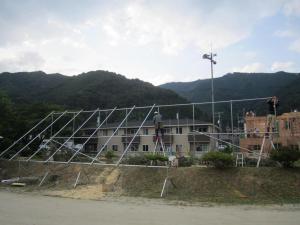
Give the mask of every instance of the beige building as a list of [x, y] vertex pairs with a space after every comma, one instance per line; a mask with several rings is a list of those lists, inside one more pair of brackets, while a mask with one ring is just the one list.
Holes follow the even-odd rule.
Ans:
[[[271, 135], [273, 143], [277, 147], [284, 146], [286, 147], [300, 149], [300, 112], [291, 112], [289, 113], [285, 113], [281, 115], [276, 117], [276, 119], [274, 123], [274, 127], [273, 132], [277, 132]], [[246, 148], [250, 150], [259, 151], [261, 147], [264, 135], [267, 130], [266, 125], [267, 127], [267, 117], [246, 116], [245, 119], [244, 129], [246, 136], [240, 139], [240, 146]], [[271, 149], [271, 145], [270, 141], [266, 141], [264, 148], [265, 152], [269, 152]]]
[[[202, 132], [213, 132], [213, 128], [212, 124], [198, 121], [187, 120], [169, 120], [163, 121], [164, 129], [164, 136], [163, 141], [164, 149], [171, 154], [185, 156], [199, 156], [216, 146], [216, 143], [208, 137], [204, 135], [198, 134], [191, 132], [194, 130]], [[113, 150], [117, 154], [122, 154], [138, 130], [142, 122], [128, 122], [126, 126], [124, 125], [119, 129], [117, 131], [113, 137], [112, 135], [117, 128], [119, 124], [105, 124], [98, 132], [97, 138], [92, 139], [85, 147], [85, 152], [97, 152], [104, 146], [104, 150]], [[152, 121], [147, 121], [140, 130], [134, 139], [128, 150], [128, 153], [133, 154], [142, 154], [154, 151], [156, 142], [155, 135], [155, 130]], [[163, 151], [158, 144], [157, 151]], [[107, 145], [104, 144], [108, 141]]]

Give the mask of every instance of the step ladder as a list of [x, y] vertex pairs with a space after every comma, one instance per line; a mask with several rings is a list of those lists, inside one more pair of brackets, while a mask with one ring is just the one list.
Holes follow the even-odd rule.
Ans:
[[244, 154], [242, 153], [237, 153], [236, 158], [236, 167], [240, 166], [243, 167], [244, 167], [245, 162], [244, 158]]
[[[163, 155], [165, 156], [166, 154], [165, 147], [162, 140], [161, 136], [157, 136], [159, 137], [156, 137], [156, 141], [155, 146], [153, 151], [154, 153], [158, 152], [157, 149], [159, 143], [160, 145], [160, 147], [161, 147], [163, 151]], [[160, 150], [160, 148], [158, 149]]]

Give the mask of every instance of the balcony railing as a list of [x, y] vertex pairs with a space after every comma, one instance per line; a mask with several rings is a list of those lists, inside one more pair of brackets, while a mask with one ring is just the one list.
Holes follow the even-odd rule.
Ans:
[[188, 141], [191, 142], [209, 142], [210, 140], [210, 138], [208, 136], [200, 134], [188, 134]]
[[[174, 136], [171, 134], [164, 134], [162, 141], [164, 143], [170, 144], [173, 143]], [[157, 136], [153, 135], [153, 142], [156, 142], [156, 137]]]
[[[131, 141], [133, 138], [133, 136], [126, 135], [122, 135], [122, 141], [123, 143], [127, 143], [131, 142]], [[136, 136], [133, 141], [132, 143], [140, 143], [140, 136]]]

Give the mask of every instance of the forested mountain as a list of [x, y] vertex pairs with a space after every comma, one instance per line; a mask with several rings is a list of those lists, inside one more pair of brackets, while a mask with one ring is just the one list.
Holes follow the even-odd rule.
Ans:
[[[275, 73], [230, 73], [218, 78], [214, 78], [214, 89], [215, 101], [219, 101], [237, 99], [267, 97], [275, 95], [280, 97], [281, 102], [281, 111], [289, 111], [293, 108], [300, 108], [300, 75], [294, 73], [279, 72]], [[161, 85], [161, 87], [172, 90], [184, 97], [193, 102], [200, 102], [211, 101], [211, 79], [205, 79], [203, 80], [197, 80], [193, 82], [182, 82], [168, 83]]]
[[[59, 111], [73, 109], [88, 109], [121, 107], [140, 106], [158, 104], [186, 103], [188, 101], [172, 91], [157, 87], [137, 79], [128, 79], [121, 75], [105, 71], [94, 71], [70, 77], [57, 74], [48, 74], [40, 71], [36, 72], [4, 73], [0, 74], [0, 136], [4, 137], [0, 142], [0, 151], [9, 146], [12, 142], [21, 136], [42, 118], [52, 111]], [[132, 113], [130, 118], [138, 120], [144, 118], [149, 109], [145, 110], [136, 110]], [[175, 117], [176, 112], [170, 111], [165, 111], [164, 118]], [[111, 119], [121, 119], [117, 116], [124, 117], [124, 115], [114, 114]], [[186, 115], [190, 112], [184, 112], [180, 115]]]
[[297, 79], [290, 83], [286, 86], [280, 89], [277, 93], [281, 100], [281, 104], [283, 108], [290, 111], [296, 109], [300, 110], [300, 77], [297, 78]]
[[85, 109], [106, 108], [117, 106], [128, 106], [137, 105], [137, 106], [157, 104], [163, 104], [182, 103], [187, 101], [172, 91], [153, 86], [152, 84], [136, 79], [128, 79], [121, 75], [105, 71], [93, 71], [70, 77], [57, 74], [46, 74], [42, 72], [22, 73], [4, 73], [0, 74], [0, 90], [6, 92], [13, 102], [20, 104], [45, 103], [57, 104], [69, 108], [83, 108]]

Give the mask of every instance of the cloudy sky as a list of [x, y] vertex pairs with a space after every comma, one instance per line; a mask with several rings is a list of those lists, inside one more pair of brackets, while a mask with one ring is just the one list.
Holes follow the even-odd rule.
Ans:
[[208, 78], [210, 73], [209, 62], [202, 59], [202, 55], [212, 50], [218, 54], [216, 59], [215, 76], [221, 76], [229, 72], [271, 72], [283, 70], [290, 72], [300, 72], [300, 0], [223, 0], [217, 1], [209, 0], [153, 0], [149, 1], [137, 0], [102, 0], [0, 0], [0, 72], [33, 71], [42, 70], [48, 73], [61, 73], [67, 75], [74, 75], [93, 70], [107, 70], [122, 74], [129, 78], [138, 78], [156, 85], [171, 81], [189, 81]]

